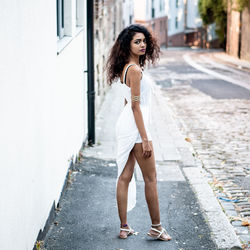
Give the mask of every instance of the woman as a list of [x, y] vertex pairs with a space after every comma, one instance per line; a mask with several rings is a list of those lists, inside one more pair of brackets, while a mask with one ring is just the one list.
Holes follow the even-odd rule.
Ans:
[[125, 98], [125, 106], [116, 124], [117, 148], [117, 159], [118, 171], [116, 195], [119, 215], [121, 223], [120, 232], [120, 238], [126, 238], [135, 232], [127, 223], [127, 211], [129, 211], [135, 206], [136, 196], [136, 188], [134, 176], [134, 167], [137, 160], [141, 170], [145, 184], [145, 195], [152, 223], [152, 225], [148, 235], [154, 238], [166, 241], [171, 239], [166, 230], [161, 226], [157, 188], [156, 171], [154, 153], [150, 131], [149, 127], [150, 123], [150, 98], [151, 90], [150, 83], [147, 77], [143, 74], [142, 70], [147, 60], [154, 63], [159, 57], [159, 53], [160, 49], [155, 40], [150, 33], [144, 26], [138, 25], [130, 25], [120, 33], [111, 50], [107, 64], [107, 69], [108, 83], [111, 84], [115, 79], [119, 79], [121, 84], [122, 92]]

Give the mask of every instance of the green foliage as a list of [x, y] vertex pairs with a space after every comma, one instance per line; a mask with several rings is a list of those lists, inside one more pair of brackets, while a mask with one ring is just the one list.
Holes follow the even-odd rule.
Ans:
[[227, 18], [227, 0], [199, 0], [198, 5], [198, 9], [202, 20], [204, 25], [206, 26], [215, 22], [216, 26], [216, 33], [218, 37], [221, 44], [225, 45], [226, 38]]
[[[240, 11], [238, 12], [242, 12], [244, 9], [245, 8], [248, 6], [249, 6], [250, 2], [250, 0], [236, 0], [236, 4], [237, 6], [235, 10]], [[232, 2], [232, 0], [231, 0], [231, 4]]]

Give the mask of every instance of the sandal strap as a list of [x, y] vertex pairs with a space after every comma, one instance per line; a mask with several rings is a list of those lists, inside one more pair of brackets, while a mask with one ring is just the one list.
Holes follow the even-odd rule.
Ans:
[[160, 234], [156, 237], [159, 238], [160, 238], [163, 233], [166, 232], [167, 233], [165, 229], [166, 228], [162, 228], [162, 230], [160, 231], [156, 229], [151, 227], [151, 231], [152, 230]]
[[150, 226], [161, 226], [161, 222], [158, 224], [153, 224]]
[[129, 229], [124, 228], [120, 228], [121, 231], [131, 232], [132, 231], [130, 227]]

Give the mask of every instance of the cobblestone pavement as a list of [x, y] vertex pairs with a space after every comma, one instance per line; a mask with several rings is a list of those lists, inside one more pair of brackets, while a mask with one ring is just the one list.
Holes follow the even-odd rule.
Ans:
[[[230, 83], [224, 82], [225, 89], [215, 77], [199, 71], [193, 68], [183, 60], [184, 51], [165, 51], [158, 67], [151, 68], [150, 72], [157, 81], [164, 91], [164, 95], [167, 99], [181, 125], [181, 129], [185, 131], [187, 138], [191, 143], [194, 148], [196, 155], [201, 161], [210, 176], [210, 183], [225, 212], [230, 220], [241, 240], [245, 249], [250, 249], [250, 236], [248, 228], [250, 213], [250, 202], [249, 197], [250, 191], [250, 154], [249, 150], [250, 140], [250, 99], [249, 90]], [[216, 91], [216, 84], [223, 87], [218, 98], [212, 94], [208, 95], [212, 91]], [[204, 81], [205, 78], [207, 86], [201, 88], [193, 83]], [[230, 86], [233, 85], [235, 95], [227, 91]], [[236, 93], [244, 91], [244, 95], [240, 94], [238, 98]], [[190, 52], [192, 57], [195, 58], [194, 53]], [[201, 57], [199, 57], [199, 63], [201, 63]], [[230, 75], [229, 71], [226, 75]], [[244, 82], [244, 78], [240, 79]], [[224, 92], [226, 96], [222, 96]]]

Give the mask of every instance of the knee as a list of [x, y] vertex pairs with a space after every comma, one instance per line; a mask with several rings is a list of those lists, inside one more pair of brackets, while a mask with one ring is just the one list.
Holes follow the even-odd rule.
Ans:
[[132, 177], [132, 175], [120, 175], [119, 179], [119, 183], [120, 182], [127, 184], [131, 181]]
[[153, 173], [149, 175], [145, 176], [144, 175], [144, 180], [145, 184], [156, 184], [157, 182], [157, 177], [156, 172]]

